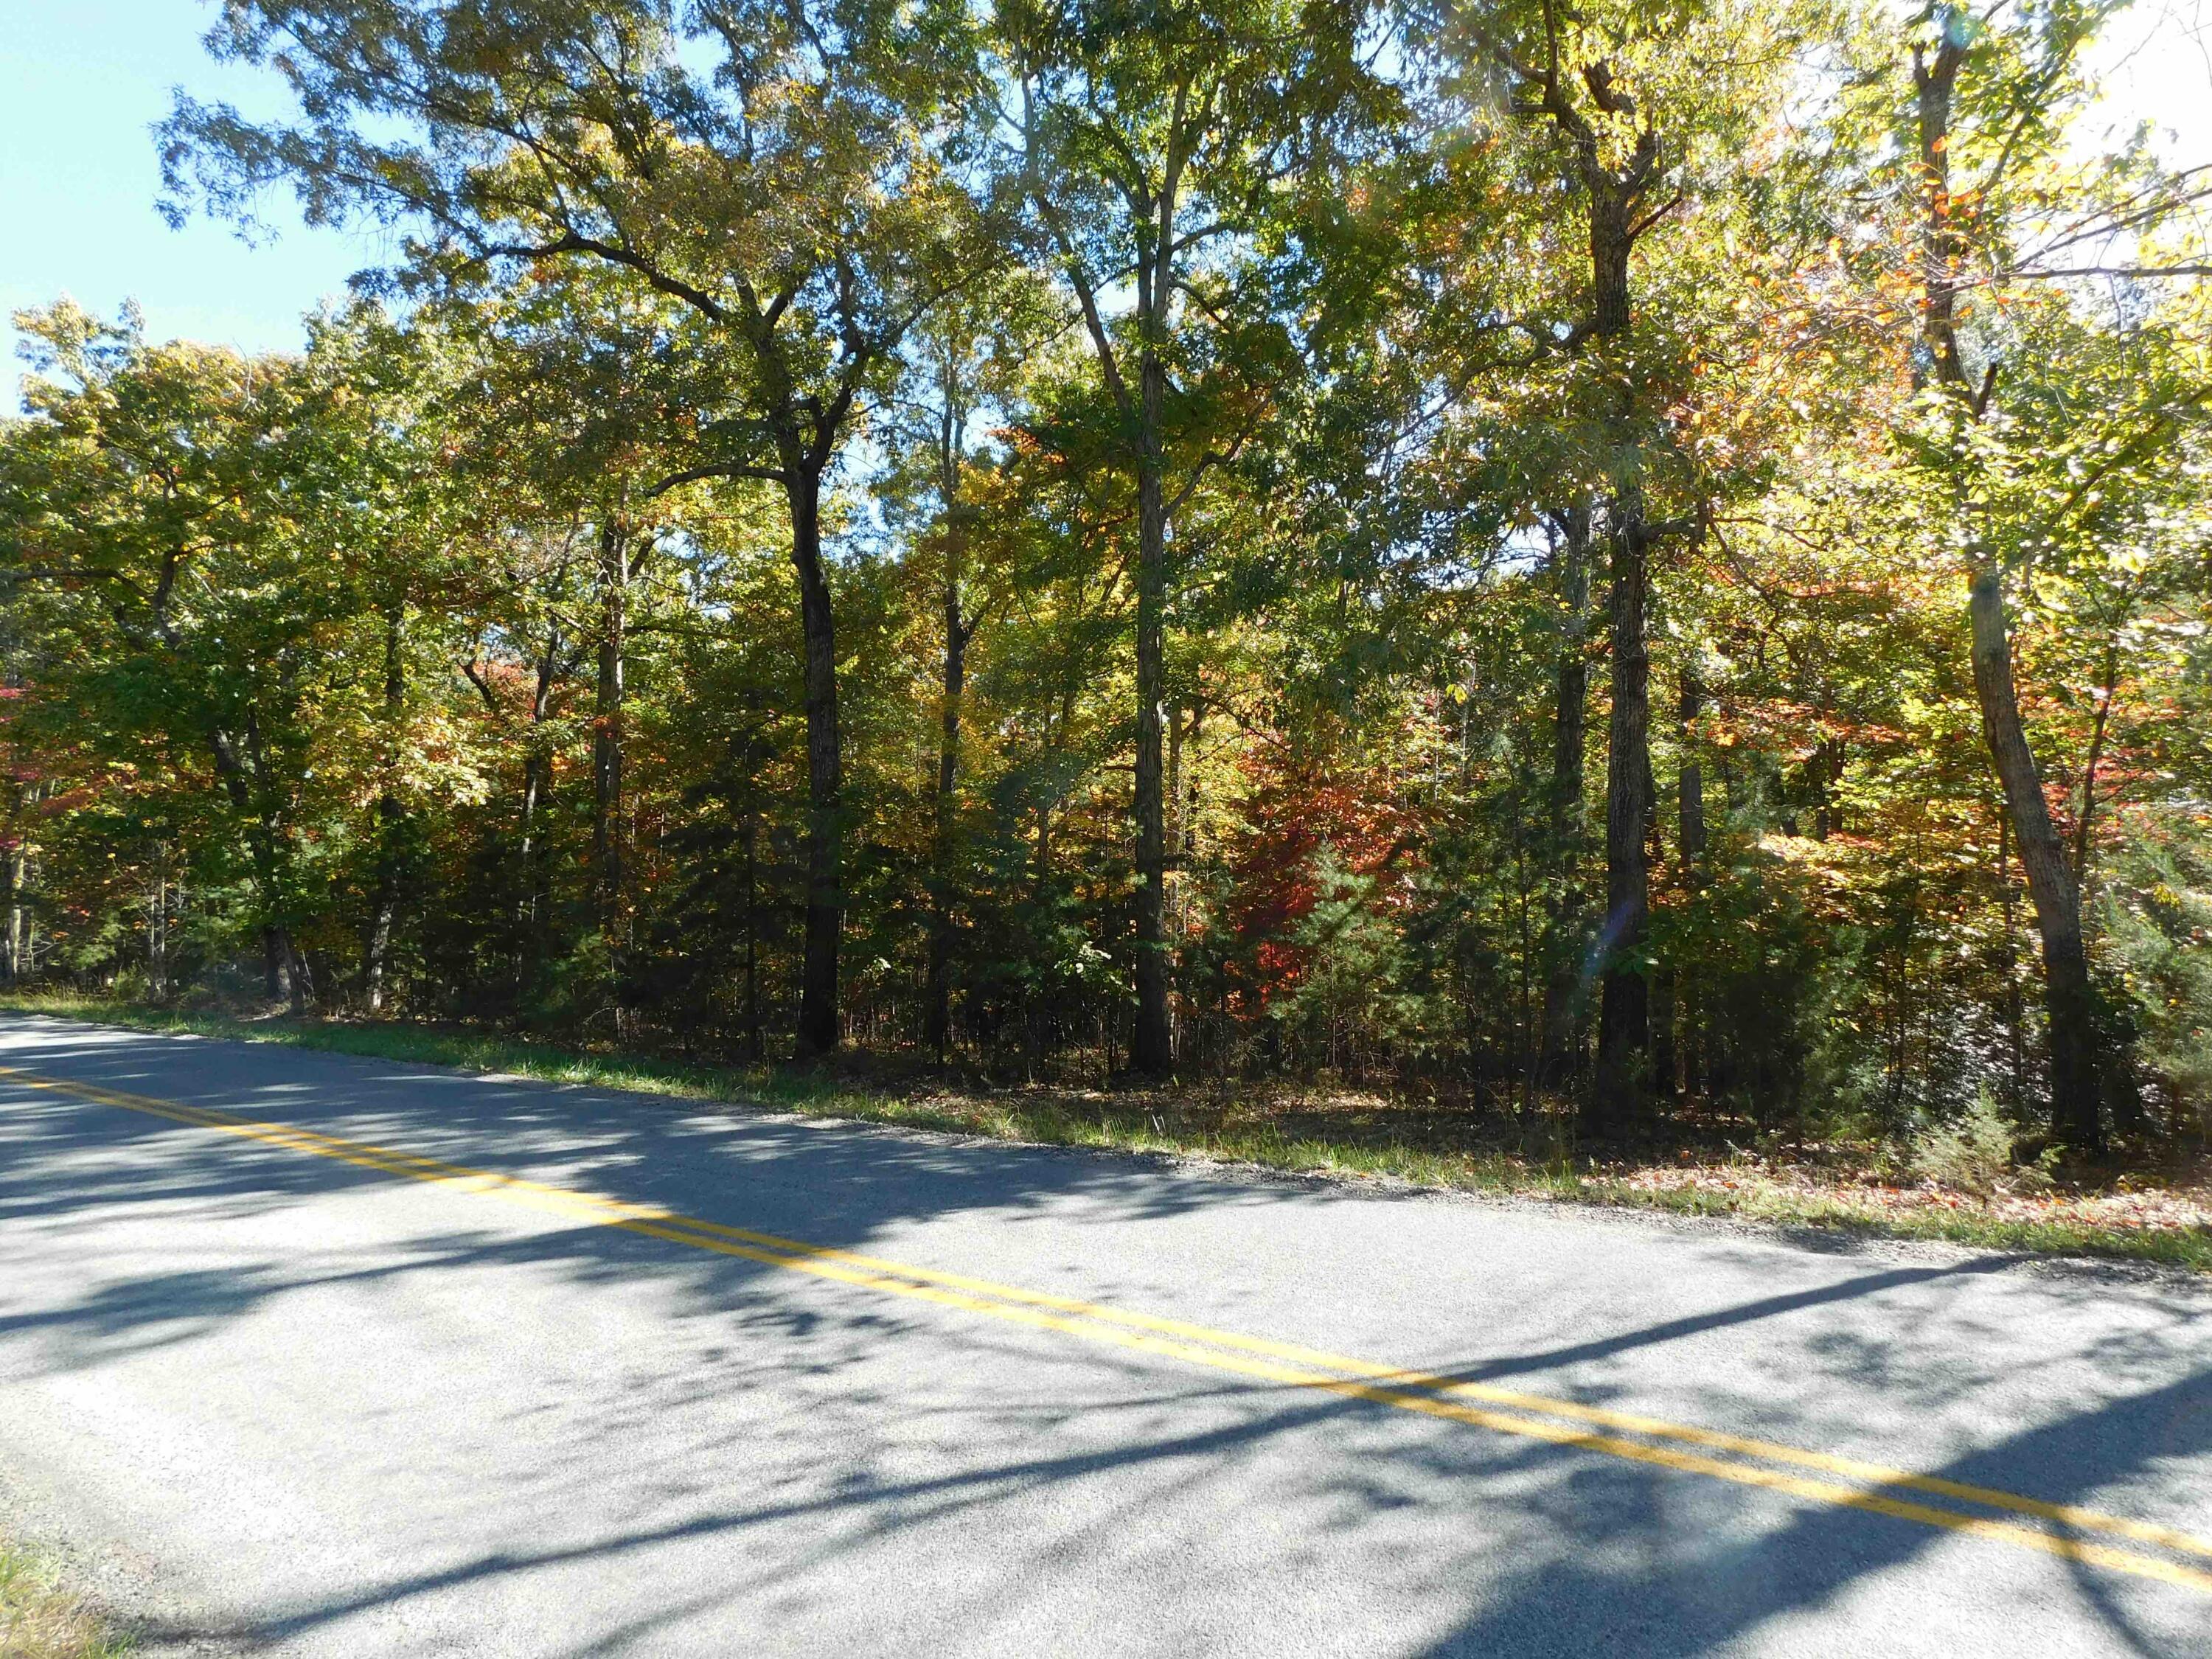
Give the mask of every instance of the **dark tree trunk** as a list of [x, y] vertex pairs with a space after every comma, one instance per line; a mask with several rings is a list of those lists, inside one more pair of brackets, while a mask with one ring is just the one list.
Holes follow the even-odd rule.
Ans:
[[1586, 823], [1584, 769], [1587, 719], [1590, 511], [1580, 503], [1569, 510], [1562, 520], [1557, 573], [1564, 626], [1556, 673], [1552, 775], [1549, 795], [1549, 853], [1556, 884], [1552, 909], [1540, 1068], [1546, 1085], [1557, 1091], [1571, 1088], [1579, 1068], [1587, 1000], [1582, 939], [1584, 902], [1580, 870]]
[[749, 812], [741, 832], [744, 864], [744, 1058], [756, 1063], [763, 1058], [765, 1047], [759, 993], [757, 906], [758, 820]]
[[1212, 119], [1210, 94], [1192, 101], [1192, 82], [1177, 81], [1156, 178], [1133, 177], [1121, 180], [1132, 215], [1136, 258], [1127, 275], [1132, 279], [1138, 370], [1133, 390], [1121, 370], [1124, 359], [1109, 327], [1086, 253], [1069, 232], [1050, 193], [1043, 190], [1037, 127], [1024, 86], [1024, 140], [1032, 167], [1030, 190], [1067, 265], [1105, 382], [1128, 439], [1137, 500], [1135, 664], [1136, 723], [1132, 807], [1136, 879], [1133, 980], [1136, 1007], [1130, 1046], [1130, 1068], [1140, 1076], [1164, 1077], [1174, 1061], [1169, 1007], [1170, 962], [1166, 927], [1166, 856], [1163, 768], [1167, 546], [1170, 517], [1164, 436], [1168, 374], [1164, 352], [1179, 255], [1210, 231], [1186, 239], [1178, 231], [1181, 179]]
[[1131, 1070], [1144, 1077], [1164, 1077], [1171, 1068], [1165, 914], [1165, 855], [1163, 775], [1163, 721], [1165, 687], [1164, 653], [1167, 520], [1161, 433], [1166, 366], [1149, 348], [1140, 363], [1140, 425], [1138, 474], [1139, 540], [1135, 653], [1137, 714], [1133, 800], [1136, 840], [1136, 1015], [1130, 1050]]
[[1613, 568], [1609, 598], [1612, 658], [1607, 824], [1607, 915], [1601, 943], [1603, 963], [1597, 1076], [1588, 1125], [1597, 1133], [1616, 1132], [1638, 1114], [1649, 1080], [1650, 982], [1640, 961], [1649, 921], [1649, 881], [1646, 834], [1650, 809], [1648, 742], [1649, 659], [1646, 625], [1646, 543], [1640, 502], [1632, 489], [1623, 491], [1610, 541]]
[[599, 924], [605, 951], [615, 1031], [618, 1037], [626, 1031], [625, 845], [625, 679], [629, 548], [619, 516], [610, 513], [599, 528], [597, 574], [600, 604], [594, 699], [592, 854]]
[[[1703, 711], [1704, 689], [1695, 665], [1686, 664], [1680, 672], [1678, 712], [1682, 757], [1678, 779], [1679, 839], [1684, 901], [1693, 907], [1704, 885], [1707, 836], [1705, 809], [1703, 770], [1693, 730]], [[1694, 973], [1686, 973], [1677, 965], [1680, 1067], [1684, 1091], [1692, 1096], [1703, 1093], [1705, 1083], [1702, 989]]]
[[597, 578], [600, 600], [594, 707], [593, 768], [594, 793], [593, 859], [600, 924], [611, 950], [616, 945], [624, 879], [622, 817], [624, 781], [624, 717], [628, 555], [621, 528], [611, 520], [600, 527]]
[[[1657, 216], [1643, 212], [1646, 196], [1661, 171], [1664, 151], [1657, 129], [1643, 115], [1632, 152], [1611, 157], [1560, 70], [1555, 20], [1547, 14], [1547, 65], [1535, 84], [1540, 107], [1569, 143], [1585, 200], [1592, 294], [1588, 330], [1609, 384], [1604, 388], [1617, 483], [1609, 503], [1612, 710], [1608, 748], [1607, 830], [1607, 914], [1596, 946], [1602, 979], [1596, 1077], [1584, 1103], [1583, 1125], [1598, 1134], [1618, 1131], [1641, 1113], [1650, 1078], [1650, 983], [1641, 966], [1649, 903], [1646, 829], [1652, 807], [1648, 749], [1646, 601], [1650, 537], [1643, 495], [1635, 363], [1625, 348], [1632, 318], [1631, 268], [1636, 240]], [[1580, 77], [1597, 106], [1617, 116], [1634, 111], [1633, 100], [1614, 85], [1610, 64], [1587, 67]]]
[[963, 617], [957, 576], [948, 574], [944, 583], [943, 610], [945, 635], [942, 671], [940, 742], [934, 797], [927, 1038], [940, 1065], [947, 1059], [950, 1042], [952, 919], [953, 845], [962, 701], [963, 695], [968, 631]]
[[947, 368], [939, 433], [939, 485], [945, 544], [940, 597], [943, 634], [939, 747], [933, 804], [930, 929], [925, 1036], [940, 1066], [946, 1060], [950, 1050], [956, 808], [967, 645], [975, 623], [965, 615], [963, 588], [966, 529], [958, 501], [964, 423]]
[[800, 591], [804, 649], [809, 795], [803, 961], [798, 1045], [801, 1057], [819, 1057], [834, 1052], [839, 1043], [839, 956], [842, 904], [841, 866], [842, 759], [836, 672], [836, 645], [831, 599], [822, 560], [819, 514], [820, 471], [800, 468], [788, 471], [787, 492], [792, 521], [793, 563]]
[[2094, 1006], [2081, 925], [2079, 891], [2059, 832], [2052, 820], [2018, 709], [2000, 571], [1987, 564], [1975, 573], [1970, 592], [1972, 665], [1986, 742], [2002, 788], [2042, 944], [2050, 1051], [2052, 1127], [2058, 1139], [2079, 1152], [2101, 1151]]
[[1626, 332], [1631, 319], [1630, 262], [1632, 251], [1632, 219], [1636, 200], [1612, 178], [1589, 179], [1589, 239], [1593, 284], [1592, 335], [1601, 341], [1613, 340]]

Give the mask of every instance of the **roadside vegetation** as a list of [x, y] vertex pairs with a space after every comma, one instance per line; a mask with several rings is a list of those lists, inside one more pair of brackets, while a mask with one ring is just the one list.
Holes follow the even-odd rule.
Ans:
[[179, 94], [158, 136], [166, 209], [254, 229], [270, 214], [372, 227], [390, 264], [305, 323], [301, 350], [245, 356], [56, 299], [19, 317], [30, 361], [20, 413], [0, 419], [0, 985], [316, 1042], [1045, 1139], [1091, 1140], [1579, 1200], [2196, 1260], [2212, 1065], [2212, 172], [2100, 103], [2109, 0], [1899, 6], [1886, 0], [1480, 0], [1446, 7], [1279, 0], [228, 1], [207, 40], [251, 110]]
[[123, 1659], [134, 1651], [134, 1644], [114, 1630], [82, 1597], [69, 1589], [52, 1557], [0, 1535], [0, 1659]]
[[462, 1029], [157, 1007], [48, 993], [0, 996], [0, 1008], [164, 1031], [259, 1042], [708, 1103], [870, 1121], [1014, 1141], [1200, 1158], [1289, 1173], [1800, 1227], [2018, 1251], [2136, 1260], [2212, 1272], [2212, 1164], [2200, 1158], [2159, 1165], [2022, 1166], [2003, 1118], [1985, 1104], [1961, 1122], [1905, 1143], [1879, 1137], [1816, 1143], [1760, 1135], [1751, 1124], [1707, 1124], [1695, 1146], [1617, 1147], [1577, 1155], [1572, 1113], [1563, 1106], [1510, 1123], [1351, 1089], [1279, 1084], [1231, 1087], [986, 1085], [953, 1081], [925, 1067], [720, 1066], [580, 1048]]

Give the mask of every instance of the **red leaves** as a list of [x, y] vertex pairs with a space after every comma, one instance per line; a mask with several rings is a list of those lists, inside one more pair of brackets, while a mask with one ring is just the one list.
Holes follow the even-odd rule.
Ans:
[[1224, 918], [1234, 943], [1231, 965], [1232, 1006], [1248, 1017], [1258, 1015], [1274, 998], [1295, 988], [1307, 969], [1312, 950], [1295, 936], [1323, 896], [1322, 878], [1325, 853], [1346, 875], [1397, 878], [1379, 883], [1375, 901], [1384, 908], [1401, 908], [1411, 896], [1406, 853], [1419, 823], [1397, 799], [1397, 781], [1385, 763], [1291, 759], [1270, 744], [1251, 750], [1243, 766], [1251, 787], [1242, 811], [1247, 826], [1235, 844], [1230, 861], [1232, 884]]

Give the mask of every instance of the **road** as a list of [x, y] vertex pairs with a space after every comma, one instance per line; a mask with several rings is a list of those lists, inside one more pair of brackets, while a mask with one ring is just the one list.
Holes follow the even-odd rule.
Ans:
[[994, 1146], [297, 1051], [4, 1017], [0, 1034], [0, 1503], [73, 1549], [155, 1621], [148, 1651], [309, 1656], [1989, 1654], [2212, 1654], [2212, 1289], [2189, 1281], [1948, 1252], [1806, 1245], [1742, 1231], [1171, 1168], [1103, 1153]]

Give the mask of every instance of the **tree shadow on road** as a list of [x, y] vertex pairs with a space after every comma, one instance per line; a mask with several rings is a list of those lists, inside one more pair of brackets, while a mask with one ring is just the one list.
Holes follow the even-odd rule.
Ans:
[[[232, 1244], [219, 1266], [176, 1261], [152, 1272], [137, 1248], [89, 1262], [90, 1290], [38, 1302], [0, 1282], [0, 1343], [48, 1372], [91, 1367], [211, 1335], [289, 1297], [368, 1292], [400, 1281], [483, 1287], [484, 1340], [507, 1341], [501, 1286], [616, 1285], [665, 1312], [685, 1363], [575, 1381], [574, 1395], [442, 1428], [451, 1443], [562, 1447], [481, 1496], [482, 1511], [433, 1545], [397, 1537], [376, 1566], [261, 1620], [260, 1638], [365, 1640], [363, 1620], [468, 1602], [489, 1620], [538, 1595], [574, 1609], [566, 1653], [707, 1651], [702, 1629], [734, 1640], [752, 1623], [836, 1639], [842, 1585], [894, 1583], [910, 1603], [906, 1651], [1058, 1605], [1103, 1564], [1193, 1621], [1130, 1639], [1127, 1650], [1210, 1651], [1209, 1623], [1267, 1612], [1202, 1565], [1233, 1535], [1259, 1594], [1368, 1598], [1408, 1612], [1371, 1650], [1449, 1654], [1717, 1651], [1856, 1595], [1937, 1548], [1986, 1551], [2008, 1583], [2028, 1570], [2044, 1599], [2066, 1595], [2114, 1647], [2160, 1655], [2197, 1652], [2202, 1599], [1877, 1515], [1800, 1503], [1302, 1389], [1215, 1382], [1204, 1374], [846, 1290], [820, 1292], [757, 1261], [701, 1255], [617, 1229], [540, 1218], [413, 1236], [375, 1252]], [[6, 1062], [544, 1179], [827, 1244], [862, 1249], [905, 1224], [968, 1212], [999, 1223], [1075, 1204], [1106, 1219], [1339, 1198], [1298, 1184], [1219, 1181], [1066, 1150], [962, 1146], [891, 1132], [723, 1115], [684, 1104], [409, 1071], [357, 1060], [210, 1043], [188, 1073], [155, 1040], [101, 1037], [1, 1054]], [[40, 1096], [0, 1104], [0, 1249], [38, 1229], [79, 1234], [89, 1215], [154, 1235], [172, 1217], [264, 1218], [308, 1200], [391, 1184], [383, 1173]], [[2019, 1431], [1935, 1470], [1952, 1479], [2075, 1501], [2212, 1459], [2212, 1370], [2203, 1309], [2184, 1297], [2169, 1307], [2172, 1331], [2101, 1338], [2151, 1382]], [[1833, 1341], [1803, 1346], [1809, 1371], [1867, 1374], [1886, 1322], [1840, 1322], [1887, 1293], [1967, 1284], [2005, 1263], [1971, 1259], [1872, 1270], [1552, 1346], [1439, 1368], [1470, 1380], [1572, 1372], [1546, 1386], [1585, 1401], [1608, 1397], [1608, 1364], [1672, 1343], [1821, 1309], [1838, 1317]], [[958, 1345], [965, 1378], [917, 1383], [889, 1358], [910, 1335]], [[424, 1480], [425, 1446], [403, 1439], [353, 1477], [371, 1489]], [[1971, 1372], [1905, 1380], [1927, 1410], [1978, 1385]], [[1691, 1421], [1741, 1421], [1746, 1402], [1717, 1396]], [[1939, 1651], [1940, 1619], [1883, 1650]], [[650, 1608], [605, 1586], [641, 1578], [660, 1592]], [[2088, 1301], [2101, 1287], [2087, 1279], [2050, 1293]]]
[[[1609, 1466], [1555, 1514], [1560, 1534], [1548, 1554], [1427, 1651], [1436, 1656], [1632, 1651], [1659, 1656], [1725, 1651], [1750, 1633], [1794, 1613], [1842, 1607], [1853, 1587], [1939, 1548], [1983, 1553], [1966, 1574], [1997, 1568], [2000, 1583], [2015, 1580], [2021, 1563], [2002, 1547], [1905, 1520], [1823, 1504], [1793, 1504], [1785, 1519], [1752, 1535], [1698, 1540], [1655, 1560], [1649, 1520], [1667, 1507], [1658, 1491], [1680, 1477], [1631, 1465]], [[2212, 1456], [2212, 1370], [2114, 1400], [2014, 1435], [1927, 1472], [1960, 1483], [2018, 1488], [2022, 1470], [2034, 1471], [2048, 1499], [2092, 1502], [2096, 1492], [2171, 1461]], [[2076, 1560], [2044, 1571], [2064, 1571], [2116, 1650], [2179, 1656], [2202, 1653], [2212, 1607], [2202, 1594], [2127, 1577]], [[1943, 1652], [1946, 1635], [1936, 1607], [1923, 1607], [1925, 1620], [1866, 1635], [1885, 1652]], [[2044, 1652], [2026, 1605], [1997, 1626], [2007, 1653]], [[2061, 1527], [2058, 1534], [2094, 1543], [2108, 1540]]]

